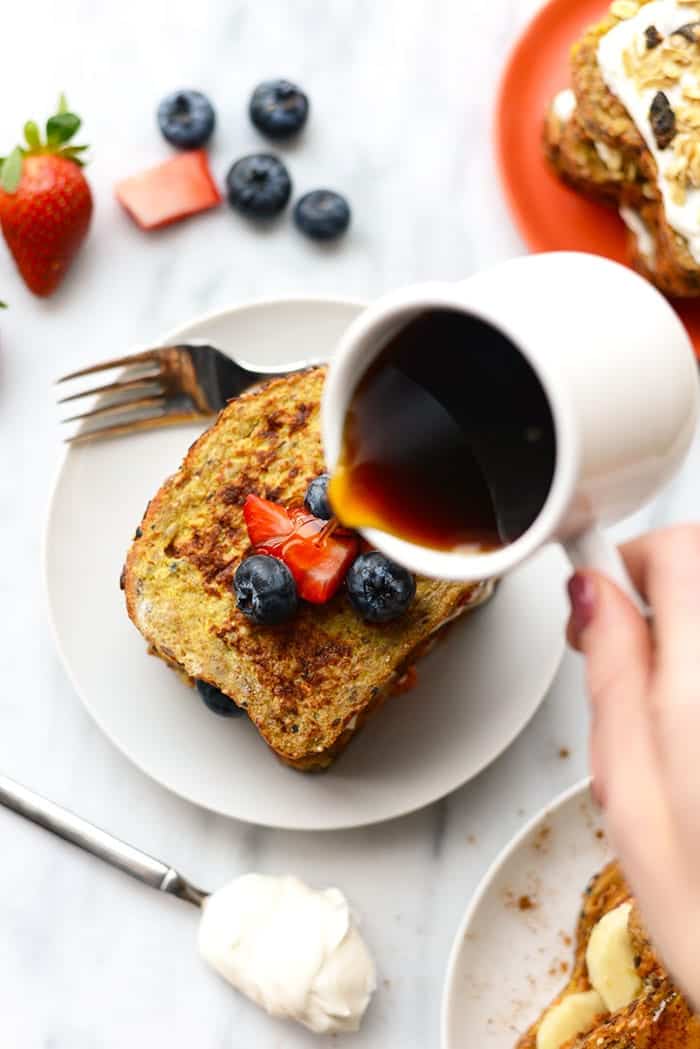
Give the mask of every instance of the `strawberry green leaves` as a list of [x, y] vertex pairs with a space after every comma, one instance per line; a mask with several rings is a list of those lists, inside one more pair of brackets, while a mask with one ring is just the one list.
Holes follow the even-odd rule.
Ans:
[[23, 152], [20, 147], [16, 147], [2, 163], [2, 169], [0, 173], [0, 184], [4, 191], [11, 194], [15, 192], [19, 184], [21, 176], [23, 156]]
[[24, 126], [25, 144], [14, 149], [4, 160], [0, 160], [0, 187], [6, 192], [11, 194], [15, 192], [21, 179], [23, 157], [28, 156], [46, 154], [60, 155], [82, 167], [85, 162], [81, 155], [87, 150], [88, 146], [69, 144], [81, 126], [81, 120], [77, 115], [69, 111], [66, 96], [62, 93], [59, 98], [57, 112], [46, 121], [46, 138], [43, 142], [39, 127], [35, 121], [27, 121]]
[[84, 166], [84, 160], [80, 156], [89, 148], [84, 145], [68, 144], [81, 127], [81, 119], [68, 109], [68, 105], [65, 95], [61, 92], [56, 113], [46, 123], [46, 146], [39, 151], [56, 153], [74, 162], [79, 166]]
[[79, 129], [81, 124], [80, 118], [74, 114], [69, 112], [55, 114], [47, 121], [46, 128], [47, 145], [52, 146], [59, 146], [69, 141]]
[[37, 125], [34, 121], [26, 121], [24, 128], [25, 139], [29, 150], [39, 149], [41, 145], [41, 139], [39, 129]]

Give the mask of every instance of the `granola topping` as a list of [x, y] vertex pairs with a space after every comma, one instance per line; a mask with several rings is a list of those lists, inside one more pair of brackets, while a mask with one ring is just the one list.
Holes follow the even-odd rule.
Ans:
[[695, 21], [697, 22], [688, 23], [675, 30], [673, 35], [684, 39], [691, 44], [697, 43], [700, 39], [700, 21]]
[[620, 19], [625, 19], [633, 17], [639, 11], [640, 5], [636, 0], [614, 0], [611, 9], [611, 14]]
[[623, 60], [625, 73], [640, 91], [650, 87], [659, 90], [671, 87], [678, 83], [686, 70], [696, 64], [700, 71], [700, 52], [695, 41], [689, 41], [686, 37], [675, 32], [661, 40], [660, 44], [650, 50], [647, 46], [645, 38], [634, 37], [630, 47], [623, 52]]

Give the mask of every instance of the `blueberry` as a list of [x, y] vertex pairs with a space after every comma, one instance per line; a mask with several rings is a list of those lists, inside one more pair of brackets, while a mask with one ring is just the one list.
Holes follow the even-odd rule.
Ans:
[[230, 169], [226, 177], [226, 184], [229, 203], [240, 212], [253, 217], [271, 217], [281, 212], [289, 201], [292, 186], [289, 174], [284, 164], [272, 154], [252, 154], [239, 159]]
[[196, 689], [205, 705], [211, 712], [224, 717], [235, 717], [243, 715], [244, 711], [240, 708], [227, 696], [223, 692], [204, 680], [197, 679], [195, 683]]
[[294, 210], [294, 219], [297, 226], [301, 231], [313, 239], [322, 240], [333, 239], [346, 231], [350, 223], [351, 211], [348, 202], [339, 194], [331, 190], [319, 189], [307, 193], [297, 201]]
[[305, 497], [304, 503], [309, 512], [319, 519], [328, 520], [333, 516], [333, 511], [330, 505], [328, 494], [328, 487], [330, 479], [330, 475], [326, 473], [316, 477], [309, 485]]
[[393, 562], [377, 551], [373, 551], [358, 556], [350, 567], [346, 579], [346, 584], [350, 600], [356, 610], [367, 622], [378, 623], [386, 622], [398, 618], [406, 612], [416, 592], [415, 578], [403, 567]]
[[209, 100], [202, 93], [191, 90], [179, 90], [165, 97], [158, 107], [157, 116], [159, 127], [166, 140], [176, 147], [184, 149], [192, 149], [202, 147], [211, 137], [215, 124], [215, 112]]
[[298, 607], [298, 597], [294, 579], [288, 567], [279, 559], [264, 554], [256, 554], [242, 561], [234, 574], [234, 588], [239, 610], [256, 624], [263, 625], [277, 625], [292, 618]]
[[299, 132], [306, 123], [309, 109], [308, 97], [295, 84], [283, 79], [264, 81], [255, 88], [249, 104], [249, 114], [252, 122], [259, 131], [273, 139], [285, 139]]

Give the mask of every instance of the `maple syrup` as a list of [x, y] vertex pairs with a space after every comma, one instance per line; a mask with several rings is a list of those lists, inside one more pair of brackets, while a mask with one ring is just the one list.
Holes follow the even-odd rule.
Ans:
[[390, 338], [355, 389], [345, 421], [341, 454], [329, 488], [331, 503], [341, 522], [351, 528], [373, 527], [419, 545], [445, 551], [474, 552], [497, 549], [519, 538], [537, 518], [550, 490], [555, 468], [555, 432], [549, 401], [535, 372], [510, 339], [487, 323], [454, 309], [430, 309], [418, 315]]

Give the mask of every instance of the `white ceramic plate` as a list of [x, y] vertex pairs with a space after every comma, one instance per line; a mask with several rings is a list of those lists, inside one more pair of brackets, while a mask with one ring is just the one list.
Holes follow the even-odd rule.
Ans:
[[[550, 1002], [568, 979], [564, 967], [572, 965], [573, 952], [572, 937], [586, 884], [612, 858], [601, 828], [601, 817], [591, 797], [588, 781], [558, 797], [508, 845], [484, 878], [464, 918], [451, 952], [443, 1001], [442, 1049], [513, 1049], [519, 1037]], [[520, 909], [520, 900], [533, 905], [530, 909]]]
[[[327, 829], [366, 825], [402, 815], [442, 797], [478, 773], [510, 744], [534, 713], [551, 682], [563, 650], [565, 561], [558, 550], [550, 549], [502, 583], [492, 603], [454, 628], [451, 635], [421, 666], [418, 688], [387, 703], [328, 773], [309, 777], [280, 765], [245, 718], [225, 720], [208, 713], [192, 690], [158, 660], [147, 656], [143, 640], [127, 618], [118, 582], [124, 556], [147, 502], [167, 475], [175, 471], [198, 430], [185, 426], [70, 449], [59, 473], [48, 517], [45, 552], [49, 608], [59, 652], [78, 694], [105, 733], [137, 766], [172, 791], [208, 809], [253, 823], [291, 829]], [[252, 304], [200, 320], [167, 336], [166, 341], [202, 338], [250, 362], [281, 363], [304, 358], [325, 359], [360, 306], [356, 303], [316, 300], [286, 300]]]

